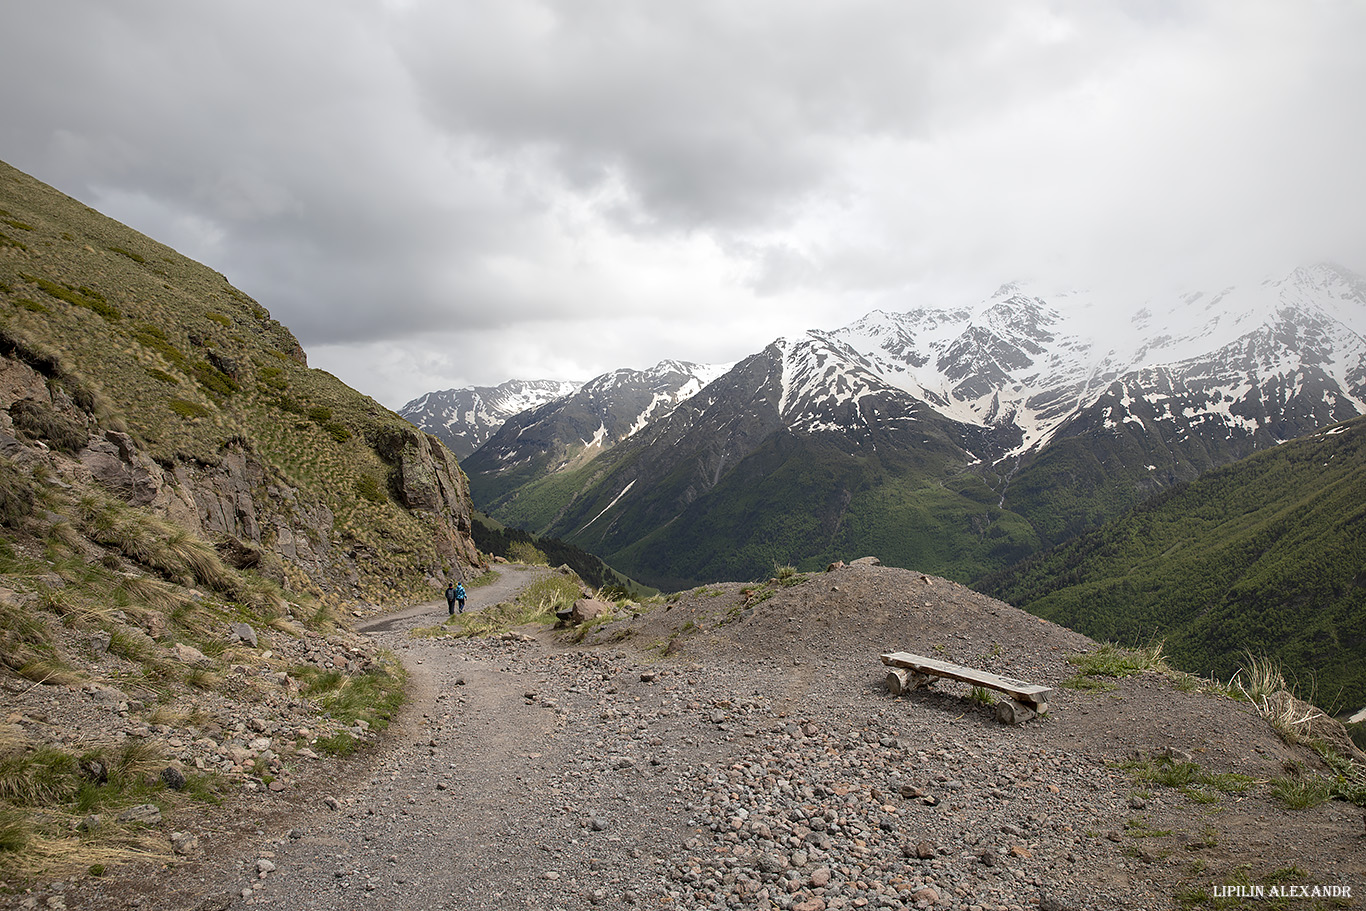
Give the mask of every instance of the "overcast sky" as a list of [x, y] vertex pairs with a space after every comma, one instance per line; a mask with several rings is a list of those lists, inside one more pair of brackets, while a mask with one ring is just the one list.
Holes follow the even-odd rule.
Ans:
[[781, 335], [844, 325], [876, 307], [893, 310], [982, 299], [1007, 280], [1099, 288], [1213, 287], [1324, 258], [1366, 272], [1366, 2], [1337, 0], [1000, 0], [561, 0], [44, 0], [5, 3], [0, 15], [0, 158], [223, 273], [296, 333], [316, 365], [393, 408], [429, 390], [523, 378], [587, 379], [613, 367], [646, 367], [668, 357], [716, 364], [744, 357]]

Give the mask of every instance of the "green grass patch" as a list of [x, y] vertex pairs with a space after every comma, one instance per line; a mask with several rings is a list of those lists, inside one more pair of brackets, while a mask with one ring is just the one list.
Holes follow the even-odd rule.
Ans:
[[271, 365], [262, 368], [259, 372], [259, 377], [262, 384], [274, 390], [283, 390], [288, 388], [288, 381], [284, 369], [278, 366]]
[[1366, 808], [1366, 768], [1318, 743], [1312, 745], [1333, 772], [1330, 796]]
[[240, 385], [225, 373], [206, 361], [197, 361], [191, 367], [191, 372], [201, 387], [212, 394], [222, 397], [228, 397], [240, 391]]
[[148, 324], [141, 324], [134, 329], [132, 336], [138, 343], [162, 356], [166, 361], [182, 370], [188, 370], [189, 363], [185, 354], [170, 341], [159, 327]]
[[21, 278], [36, 285], [50, 296], [70, 304], [90, 310], [110, 321], [116, 321], [122, 319], [123, 314], [115, 307], [107, 302], [100, 293], [85, 286], [73, 288], [43, 277], [21, 274]]
[[367, 501], [378, 504], [384, 504], [388, 502], [388, 498], [378, 480], [374, 476], [366, 474], [357, 478], [354, 485], [358, 494]]
[[182, 418], [195, 419], [207, 417], [212, 412], [209, 408], [201, 404], [183, 399], [173, 398], [167, 403], [167, 407], [174, 413]]
[[1093, 677], [1101, 676], [1115, 678], [1135, 675], [1148, 670], [1162, 671], [1163, 667], [1161, 660], [1161, 646], [1143, 650], [1126, 649], [1113, 644], [1105, 644], [1093, 652], [1069, 656], [1068, 661], [1079, 668], [1079, 675]]
[[341, 757], [349, 756], [353, 754], [359, 749], [360, 743], [350, 734], [344, 731], [326, 737], [318, 738], [314, 745], [321, 753]]
[[110, 246], [108, 249], [113, 252], [123, 256], [139, 264], [146, 264], [146, 259], [142, 255], [119, 246]]
[[148, 375], [159, 382], [170, 385], [179, 385], [180, 381], [178, 378], [158, 368], [145, 368]]
[[301, 680], [303, 694], [315, 700], [320, 707], [336, 720], [350, 726], [361, 720], [373, 730], [385, 730], [406, 700], [407, 674], [394, 656], [384, 653], [375, 665], [358, 674], [349, 675], [337, 670], [328, 670], [306, 665], [292, 669], [291, 673]]
[[516, 541], [508, 546], [508, 560], [529, 565], [548, 565], [548, 558], [544, 552], [531, 543], [523, 541]]
[[1256, 782], [1252, 777], [1236, 773], [1212, 773], [1205, 770], [1196, 763], [1163, 757], [1123, 762], [1118, 766], [1128, 771], [1139, 781], [1177, 789], [1195, 803], [1216, 803], [1221, 795], [1244, 795]]
[[1319, 775], [1308, 775], [1297, 778], [1284, 778], [1271, 781], [1268, 789], [1271, 796], [1281, 802], [1287, 809], [1298, 810], [1309, 809], [1324, 803], [1332, 798], [1333, 784], [1331, 780]]

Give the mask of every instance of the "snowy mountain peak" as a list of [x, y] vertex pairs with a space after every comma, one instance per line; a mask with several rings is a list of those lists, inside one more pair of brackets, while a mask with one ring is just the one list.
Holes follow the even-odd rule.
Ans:
[[831, 334], [857, 351], [883, 378], [956, 420], [983, 425], [1010, 421], [1022, 432], [1021, 451], [1045, 442], [1078, 408], [1094, 401], [1115, 379], [1159, 365], [1179, 375], [1212, 371], [1230, 402], [1251, 395], [1255, 377], [1276, 377], [1277, 384], [1305, 371], [1330, 377], [1344, 402], [1366, 402], [1366, 281], [1341, 267], [1323, 264], [1298, 268], [1285, 277], [1259, 283], [1176, 294], [1131, 303], [1083, 290], [1037, 296], [1016, 283], [1003, 284], [991, 297], [970, 306], [913, 309], [904, 313], [874, 312]]
[[470, 454], [492, 436], [510, 416], [576, 392], [582, 384], [568, 381], [548, 380], [510, 380], [497, 386], [468, 387], [430, 392], [411, 401], [399, 409], [398, 413], [413, 424], [443, 440], [451, 451], [461, 458]]

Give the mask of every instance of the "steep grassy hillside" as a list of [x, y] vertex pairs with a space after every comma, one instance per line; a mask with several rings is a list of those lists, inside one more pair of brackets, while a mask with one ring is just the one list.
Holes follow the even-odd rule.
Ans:
[[[794, 565], [806, 571], [873, 553], [885, 561], [963, 580], [1012, 563], [1038, 547], [1031, 527], [1018, 516], [996, 507], [997, 496], [975, 473], [959, 471], [948, 484], [940, 481], [958, 456], [948, 437], [928, 428], [910, 446], [887, 437], [857, 453], [846, 452], [821, 436], [774, 432], [751, 453], [730, 465], [714, 485], [704, 480], [713, 474], [705, 440], [697, 453], [660, 469], [646, 463], [661, 452], [646, 445], [625, 444], [580, 468], [545, 476], [506, 498], [495, 512], [501, 521], [553, 534], [603, 557], [616, 568], [651, 585], [673, 590], [708, 581], [767, 578], [777, 566]], [[623, 489], [632, 484], [633, 497], [616, 499]]]
[[426, 591], [455, 565], [477, 559], [470, 537], [470, 506], [465, 478], [444, 446], [324, 371], [307, 368], [305, 354], [291, 333], [223, 276], [0, 163], [0, 338], [6, 355], [36, 371], [50, 391], [39, 394], [11, 387], [3, 403], [15, 422], [32, 430], [43, 422], [24, 410], [64, 411], [74, 455], [109, 432], [120, 433], [114, 468], [138, 474], [163, 513], [231, 549], [252, 548], [278, 557], [278, 574], [291, 585], [338, 597], [377, 600]]
[[1274, 657], [1298, 679], [1298, 688], [1328, 708], [1359, 708], [1366, 703], [1366, 419], [1359, 419], [1244, 459], [1145, 503], [1123, 518], [981, 582], [977, 588], [1097, 639], [1135, 644], [1163, 638], [1173, 661], [1191, 671], [1229, 676], [1246, 652]]

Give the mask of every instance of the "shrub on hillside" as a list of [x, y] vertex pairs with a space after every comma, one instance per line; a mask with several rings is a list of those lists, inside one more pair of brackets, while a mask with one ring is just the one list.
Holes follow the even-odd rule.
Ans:
[[44, 441], [53, 448], [74, 454], [80, 451], [88, 443], [88, 432], [84, 425], [69, 417], [59, 413], [48, 403], [32, 399], [22, 399], [14, 403], [8, 410], [16, 428], [22, 434], [30, 438]]
[[29, 480], [6, 459], [0, 462], [0, 523], [7, 525], [14, 526], [32, 513], [35, 501], [35, 493]]
[[548, 563], [546, 555], [536, 547], [528, 542], [517, 541], [513, 543], [508, 549], [508, 558], [514, 561], [527, 564], [544, 565]]

